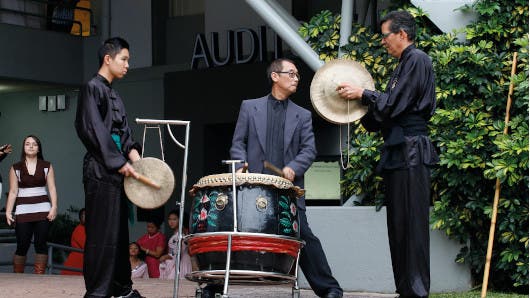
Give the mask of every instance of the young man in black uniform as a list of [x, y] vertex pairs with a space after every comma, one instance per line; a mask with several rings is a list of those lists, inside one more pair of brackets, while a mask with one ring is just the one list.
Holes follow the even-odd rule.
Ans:
[[131, 272], [128, 249], [128, 204], [123, 188], [124, 177], [137, 175], [130, 163], [140, 159], [141, 146], [133, 140], [124, 105], [119, 95], [111, 86], [112, 80], [124, 78], [129, 68], [129, 44], [121, 38], [115, 37], [105, 41], [98, 51], [100, 66], [99, 72], [81, 89], [75, 123], [77, 133], [87, 150], [83, 164], [83, 180], [85, 192], [86, 224], [86, 240], [83, 271], [86, 289], [85, 297], [142, 297], [137, 291], [132, 289]]

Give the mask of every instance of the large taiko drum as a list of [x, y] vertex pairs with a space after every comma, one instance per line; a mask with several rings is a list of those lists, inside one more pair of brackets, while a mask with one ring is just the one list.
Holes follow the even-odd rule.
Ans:
[[237, 173], [236, 178], [237, 202], [237, 231], [234, 231], [234, 217], [232, 185], [232, 174], [221, 174], [202, 177], [189, 193], [193, 196], [190, 220], [190, 235], [186, 237], [190, 254], [199, 267], [186, 277], [191, 280], [221, 282], [225, 274], [229, 236], [231, 234], [230, 280], [242, 282], [258, 278], [269, 282], [295, 280], [293, 267], [303, 243], [300, 238], [297, 204], [297, 197], [303, 194], [302, 190], [283, 178], [273, 175]]

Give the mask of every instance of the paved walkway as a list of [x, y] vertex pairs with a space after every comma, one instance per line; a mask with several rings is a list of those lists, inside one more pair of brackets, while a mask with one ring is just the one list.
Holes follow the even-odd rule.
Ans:
[[[43, 275], [4, 273], [0, 273], [0, 298], [21, 298], [34, 297], [41, 298], [82, 297], [84, 293], [84, 282], [82, 277], [78, 276]], [[291, 290], [291, 284], [273, 286], [267, 285], [234, 285], [229, 287], [229, 298], [239, 298], [257, 297], [270, 298], [292, 297]], [[138, 289], [142, 294], [148, 298], [169, 298], [173, 297], [174, 282], [169, 280], [147, 279], [134, 280], [134, 288]], [[179, 294], [178, 297], [195, 297], [195, 290], [197, 283], [184, 280], [180, 282]], [[392, 298], [396, 296], [392, 294], [362, 293], [358, 293], [348, 292], [343, 296], [347, 298]], [[313, 298], [317, 297], [311, 290], [301, 290], [300, 298]]]

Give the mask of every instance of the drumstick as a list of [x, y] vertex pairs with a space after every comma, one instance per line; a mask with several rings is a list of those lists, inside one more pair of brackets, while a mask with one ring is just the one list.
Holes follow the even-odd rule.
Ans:
[[282, 170], [275, 166], [269, 162], [265, 160], [263, 162], [265, 168], [273, 172], [279, 176], [285, 178]]
[[143, 183], [154, 188], [159, 189], [162, 187], [151, 179], [143, 175], [139, 174], [138, 173], [136, 177], [133, 176], [134, 178]]

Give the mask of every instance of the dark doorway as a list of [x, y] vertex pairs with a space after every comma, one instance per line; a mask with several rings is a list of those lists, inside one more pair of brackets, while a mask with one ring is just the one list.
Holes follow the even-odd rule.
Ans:
[[204, 126], [204, 167], [203, 172], [208, 175], [223, 173], [229, 172], [228, 165], [222, 164], [222, 160], [226, 160], [230, 159], [229, 149], [230, 150], [232, 138], [235, 127], [235, 123], [222, 123], [218, 124], [208, 124]]

